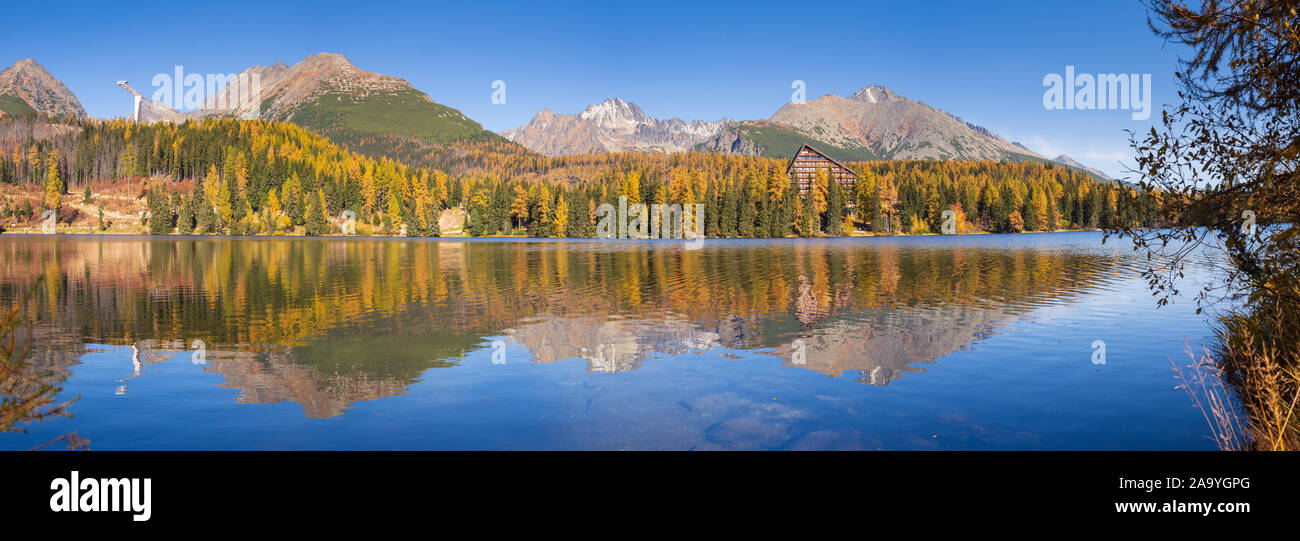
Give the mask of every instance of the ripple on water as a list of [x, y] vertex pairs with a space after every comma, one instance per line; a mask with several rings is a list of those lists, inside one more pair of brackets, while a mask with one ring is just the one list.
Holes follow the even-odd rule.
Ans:
[[[78, 417], [34, 429], [32, 438], [71, 426], [106, 448], [130, 448], [143, 430], [159, 448], [347, 447], [351, 446], [463, 448], [1106, 448], [1199, 448], [1199, 419], [1169, 381], [1169, 356], [1181, 352], [1183, 335], [1204, 338], [1206, 326], [1183, 305], [1155, 312], [1140, 273], [1147, 265], [1122, 247], [1101, 246], [1096, 233], [948, 238], [707, 241], [701, 250], [684, 250], [678, 243], [332, 240], [126, 239], [1, 237], [0, 301], [11, 305], [43, 273], [33, 316], [42, 366], [70, 376], [65, 392], [83, 396]], [[182, 424], [126, 407], [125, 395], [136, 405], [210, 417], [211, 425], [229, 428], [196, 434]], [[193, 364], [184, 345], [197, 337], [213, 350], [207, 364]], [[1091, 364], [1091, 343], [1105, 339], [1110, 361], [1100, 368]], [[492, 356], [497, 338], [508, 343], [504, 363]], [[147, 350], [136, 375], [130, 348]]]

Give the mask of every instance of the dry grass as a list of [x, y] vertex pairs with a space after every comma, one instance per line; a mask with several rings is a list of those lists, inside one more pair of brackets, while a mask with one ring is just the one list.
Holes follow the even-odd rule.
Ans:
[[1257, 307], [1248, 313], [1231, 315], [1221, 319], [1215, 346], [1202, 352], [1199, 358], [1187, 349], [1193, 361], [1188, 370], [1176, 369], [1182, 382], [1180, 388], [1187, 390], [1211, 427], [1211, 437], [1222, 450], [1300, 451], [1300, 416], [1296, 411], [1300, 395], [1300, 372], [1297, 361], [1297, 335], [1300, 330], [1287, 315], [1288, 311]]
[[1185, 390], [1203, 415], [1211, 431], [1210, 438], [1220, 450], [1231, 451], [1244, 450], [1248, 444], [1242, 411], [1234, 394], [1225, 389], [1222, 371], [1207, 349], [1198, 357], [1188, 344], [1186, 351], [1191, 361], [1185, 368], [1174, 363], [1174, 369], [1180, 384], [1177, 388]]
[[[110, 228], [106, 233], [145, 233], [145, 228], [141, 225], [140, 213], [147, 210], [145, 195], [146, 179], [135, 177], [97, 182], [91, 185], [92, 199], [88, 202], [83, 201], [83, 185], [74, 186], [69, 193], [61, 197], [62, 209], [59, 220], [59, 232], [89, 234], [99, 233], [99, 210], [103, 208], [106, 225]], [[13, 233], [39, 233], [41, 229], [40, 209], [44, 196], [44, 186], [32, 183], [0, 184], [0, 209], [7, 205], [17, 207], [26, 202], [38, 211], [29, 219], [6, 216], [0, 219], [0, 226]], [[180, 183], [181, 188], [189, 187], [187, 183]]]

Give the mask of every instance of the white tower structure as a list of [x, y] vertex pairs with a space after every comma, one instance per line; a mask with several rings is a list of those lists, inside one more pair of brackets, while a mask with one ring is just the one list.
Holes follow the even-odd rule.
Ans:
[[117, 84], [129, 93], [133, 95], [134, 102], [133, 113], [133, 122], [140, 122], [140, 111], [143, 100], [143, 96], [131, 87], [126, 80], [119, 80]]

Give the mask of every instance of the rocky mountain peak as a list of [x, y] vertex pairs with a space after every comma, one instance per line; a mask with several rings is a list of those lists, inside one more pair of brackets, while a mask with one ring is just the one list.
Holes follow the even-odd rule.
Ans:
[[300, 64], [305, 69], [334, 70], [360, 70], [353, 65], [347, 58], [340, 54], [323, 52], [306, 57]]
[[627, 102], [617, 97], [605, 99], [601, 104], [592, 104], [579, 114], [581, 118], [592, 122], [601, 128], [626, 133], [634, 132], [639, 125], [647, 123], [648, 118], [636, 104]]
[[0, 95], [9, 95], [21, 99], [38, 112], [43, 114], [61, 116], [88, 116], [77, 98], [61, 81], [53, 76], [42, 66], [30, 57], [16, 62], [11, 66], [0, 71]]
[[527, 125], [501, 132], [503, 136], [532, 150], [549, 155], [567, 155], [594, 152], [644, 151], [685, 151], [715, 136], [729, 121], [725, 119], [709, 122], [696, 120], [687, 122], [675, 117], [664, 120], [648, 117], [637, 104], [614, 97], [592, 104], [577, 114], [558, 114], [543, 108]]
[[800, 104], [785, 104], [768, 121], [801, 136], [827, 146], [861, 154], [867, 153], [878, 159], [998, 160], [1031, 158], [1035, 155], [1011, 144], [986, 129], [966, 122], [951, 114], [920, 101], [904, 97], [884, 86], [870, 84], [846, 98], [830, 95]]
[[878, 85], [869, 85], [859, 90], [850, 96], [849, 99], [856, 101], [867, 103], [880, 103], [904, 99], [892, 90], [884, 86]]
[[[362, 99], [374, 95], [388, 95], [414, 90], [405, 79], [368, 72], [357, 67], [341, 54], [322, 52], [310, 56], [291, 66], [278, 62], [268, 66], [253, 66], [243, 73], [259, 75], [262, 100], [242, 104], [238, 110], [212, 108], [206, 113], [229, 114], [241, 118], [285, 119], [291, 117], [293, 112], [324, 94], [335, 93], [347, 95], [352, 99]], [[227, 86], [219, 103], [237, 103]], [[211, 97], [209, 103], [218, 103], [217, 97]]]

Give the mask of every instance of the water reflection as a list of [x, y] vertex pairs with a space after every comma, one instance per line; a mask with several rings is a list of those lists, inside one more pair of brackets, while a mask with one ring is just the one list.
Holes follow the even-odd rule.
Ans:
[[[93, 343], [132, 347], [133, 354], [116, 391], [129, 396], [131, 381], [155, 365], [191, 352], [187, 345], [199, 340], [206, 346], [203, 371], [220, 374], [242, 403], [294, 402], [312, 419], [338, 416], [357, 403], [401, 394], [432, 369], [451, 369], [498, 337], [509, 342], [510, 362], [550, 363], [583, 358], [590, 372], [632, 371], [660, 355], [744, 351], [780, 357], [787, 365], [836, 377], [852, 374], [860, 383], [884, 386], [970, 345], [1031, 309], [1063, 303], [1108, 286], [1128, 263], [1106, 251], [1006, 245], [1006, 240], [941, 244], [857, 240], [717, 242], [693, 251], [672, 243], [398, 241], [394, 240], [57, 238], [0, 236], [0, 304], [12, 304], [42, 275], [46, 277], [32, 300], [35, 364], [67, 374]], [[807, 348], [803, 364], [793, 361], [796, 339]]]

